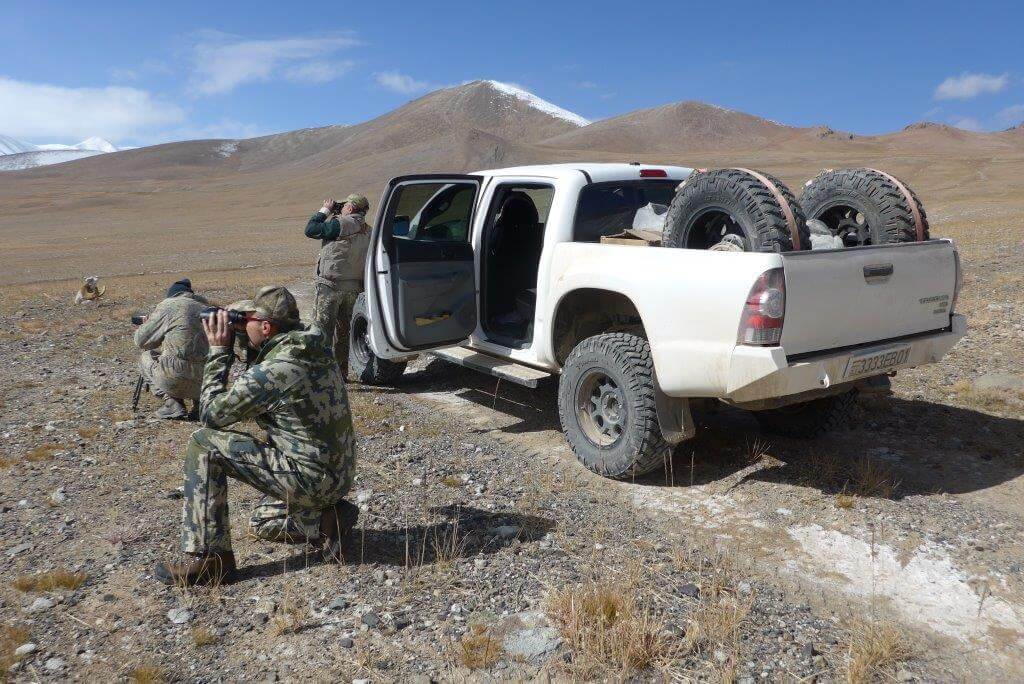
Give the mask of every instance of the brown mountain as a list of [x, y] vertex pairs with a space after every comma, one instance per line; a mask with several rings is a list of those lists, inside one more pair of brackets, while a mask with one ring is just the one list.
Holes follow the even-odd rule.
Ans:
[[824, 167], [871, 165], [902, 175], [922, 194], [932, 218], [957, 216], [986, 197], [985, 221], [1017, 215], [1012, 197], [1024, 196], [1024, 128], [995, 133], [977, 133], [940, 125], [918, 124], [891, 135], [853, 136], [824, 126], [800, 128], [697, 102], [683, 102], [642, 110], [587, 125], [570, 113], [509, 86], [489, 81], [477, 81], [436, 91], [370, 121], [353, 125], [306, 129], [246, 140], [206, 140], [164, 144], [25, 171], [0, 173], [0, 243], [9, 255], [0, 283], [77, 276], [81, 273], [180, 272], [183, 268], [234, 267], [247, 264], [308, 264], [317, 246], [302, 236], [303, 223], [325, 197], [362, 191], [375, 206], [388, 177], [417, 172], [458, 172], [536, 162], [637, 160], [705, 167], [743, 165], [772, 170], [795, 189]]

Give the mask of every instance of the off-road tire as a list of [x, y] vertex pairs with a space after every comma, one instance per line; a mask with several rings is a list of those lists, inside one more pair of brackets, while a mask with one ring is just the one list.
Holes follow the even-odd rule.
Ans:
[[[856, 168], [825, 171], [806, 183], [800, 202], [808, 219], [821, 219], [834, 233], [845, 207], [856, 211], [864, 217], [870, 242], [864, 241], [859, 244], [884, 244], [916, 241], [918, 237], [916, 225], [911, 205], [904, 193], [886, 176], [872, 169]], [[924, 240], [929, 239], [928, 221], [923, 205], [913, 191], [900, 178], [900, 182], [907, 189], [921, 216]]]
[[349, 374], [365, 384], [374, 385], [393, 385], [404, 373], [407, 363], [390, 361], [377, 357], [369, 347], [364, 335], [368, 325], [368, 317], [365, 293], [360, 293], [353, 308], [349, 338], [348, 352]]
[[843, 393], [780, 408], [753, 412], [763, 431], [797, 439], [809, 439], [814, 438], [838, 428], [848, 420], [847, 411], [857, 397], [855, 389]]
[[[661, 434], [655, 401], [654, 367], [648, 342], [640, 336], [619, 332], [601, 334], [584, 339], [575, 347], [566, 360], [559, 380], [558, 403], [560, 420], [564, 435], [579, 461], [594, 473], [611, 478], [627, 479], [643, 475], [663, 465], [671, 455], [672, 450]], [[577, 409], [581, 401], [580, 392], [595, 374], [607, 376], [620, 392], [623, 420], [621, 434], [611, 444], [601, 445], [589, 437]]]
[[[794, 247], [789, 225], [784, 212], [774, 193], [763, 183], [750, 173], [736, 169], [719, 169], [693, 173], [678, 190], [670, 205], [665, 222], [663, 245], [667, 247], [706, 249], [719, 241], [722, 235], [709, 233], [705, 224], [717, 215], [726, 214], [741, 229], [746, 251], [765, 252], [779, 252], [792, 251]], [[810, 233], [801, 207], [790, 190], [774, 176], [758, 171], [777, 187], [791, 210], [797, 227], [801, 249], [810, 249]]]

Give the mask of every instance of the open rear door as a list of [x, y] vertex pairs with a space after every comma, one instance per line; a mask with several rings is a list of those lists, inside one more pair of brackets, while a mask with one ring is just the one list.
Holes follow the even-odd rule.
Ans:
[[474, 253], [471, 242], [471, 229], [480, 188], [480, 177], [448, 174], [407, 176], [391, 180], [374, 232], [367, 284], [374, 289], [369, 295], [372, 323], [384, 323], [373, 332], [382, 333], [390, 350], [384, 350], [376, 339], [375, 352], [384, 357], [391, 356], [387, 351], [402, 352], [424, 351], [461, 343], [470, 336], [477, 324], [477, 289]]

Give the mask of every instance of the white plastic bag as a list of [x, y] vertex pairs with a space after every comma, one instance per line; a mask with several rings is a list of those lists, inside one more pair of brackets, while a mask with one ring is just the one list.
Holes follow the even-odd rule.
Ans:
[[666, 205], [648, 203], [636, 211], [632, 226], [633, 229], [659, 232], [663, 231], [664, 223], [668, 208]]

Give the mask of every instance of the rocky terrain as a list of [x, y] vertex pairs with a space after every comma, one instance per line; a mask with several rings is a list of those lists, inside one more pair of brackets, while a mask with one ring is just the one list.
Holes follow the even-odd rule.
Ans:
[[[550, 430], [551, 399], [539, 394], [534, 440], [520, 439], [479, 412], [438, 411], [438, 395], [492, 391], [489, 380], [457, 372], [439, 362], [417, 365], [398, 391], [350, 386], [360, 448], [359, 476], [353, 494], [363, 513], [345, 565], [324, 564], [305, 548], [273, 545], [245, 537], [246, 511], [257, 499], [255, 491], [232, 487], [232, 519], [242, 578], [212, 589], [183, 590], [161, 586], [150, 576], [154, 563], [176, 552], [181, 491], [181, 449], [194, 425], [148, 419], [156, 400], [145, 398], [139, 415], [129, 409], [135, 357], [127, 317], [132, 308], [155, 301], [150, 278], [110, 283], [110, 296], [97, 305], [73, 307], [57, 287], [10, 293], [2, 301], [3, 471], [0, 487], [0, 525], [3, 540], [0, 597], [0, 661], [11, 680], [280, 680], [461, 681], [548, 678], [797, 680], [951, 675], [952, 662], [924, 655], [922, 638], [875, 613], [840, 609], [750, 568], [732, 539], [629, 504], [635, 487], [657, 492], [667, 481], [614, 485], [588, 474], [557, 449], [538, 449]], [[730, 474], [767, 458], [738, 441], [722, 445], [716, 462], [683, 469], [690, 456], [680, 455], [675, 477], [730, 486]], [[514, 416], [523, 397], [503, 391], [478, 406]], [[235, 299], [251, 285], [243, 282], [208, 289], [216, 300]], [[858, 498], [856, 508], [871, 514], [876, 503]]]

